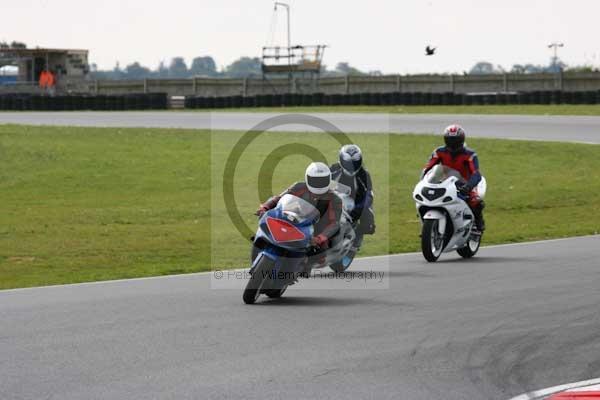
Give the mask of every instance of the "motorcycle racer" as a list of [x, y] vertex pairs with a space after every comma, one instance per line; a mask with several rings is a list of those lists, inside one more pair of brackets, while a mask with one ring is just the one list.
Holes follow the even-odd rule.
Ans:
[[373, 190], [371, 177], [368, 171], [364, 166], [363, 161], [363, 156], [360, 147], [354, 144], [349, 144], [341, 147], [339, 154], [339, 161], [330, 167], [332, 174], [332, 179], [337, 182], [349, 187], [351, 190], [351, 196], [354, 201], [354, 207], [350, 214], [353, 221], [357, 226], [357, 247], [360, 247], [362, 240], [363, 234], [374, 234], [375, 230], [375, 219], [373, 209]]
[[279, 195], [272, 197], [262, 204], [255, 214], [261, 216], [267, 211], [276, 207], [280, 199], [287, 194], [291, 194], [308, 202], [314, 206], [319, 212], [321, 217], [315, 225], [314, 235], [311, 244], [324, 250], [328, 248], [331, 240], [339, 231], [342, 208], [342, 201], [334, 191], [330, 189], [331, 177], [331, 172], [328, 166], [321, 162], [313, 162], [306, 169], [304, 182], [297, 182], [291, 186]]
[[465, 146], [465, 139], [466, 135], [464, 129], [460, 126], [455, 124], [447, 127], [444, 131], [444, 139], [445, 145], [434, 150], [429, 161], [426, 164], [422, 172], [421, 178], [434, 166], [439, 163], [454, 169], [458, 171], [466, 182], [457, 182], [457, 188], [465, 198], [475, 217], [475, 225], [480, 232], [485, 231], [485, 224], [483, 216], [484, 202], [479, 196], [477, 190], [477, 186], [481, 180], [481, 174], [479, 170], [479, 163], [477, 154], [474, 150], [470, 149]]

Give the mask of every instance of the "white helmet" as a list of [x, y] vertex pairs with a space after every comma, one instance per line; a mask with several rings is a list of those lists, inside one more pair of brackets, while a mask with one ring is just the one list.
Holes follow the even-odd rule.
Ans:
[[326, 194], [329, 189], [330, 184], [331, 180], [331, 172], [328, 166], [321, 162], [312, 162], [307, 168], [305, 174], [305, 180], [308, 190], [312, 193], [318, 195]]

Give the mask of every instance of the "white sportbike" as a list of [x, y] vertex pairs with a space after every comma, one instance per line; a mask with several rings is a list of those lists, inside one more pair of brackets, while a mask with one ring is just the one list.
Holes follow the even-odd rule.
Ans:
[[[476, 254], [480, 246], [483, 234], [475, 228], [475, 218], [473, 213], [465, 200], [460, 196], [456, 186], [456, 181], [464, 181], [459, 172], [449, 167], [438, 164], [431, 169], [416, 186], [413, 192], [413, 198], [416, 202], [417, 211], [422, 223], [421, 245], [423, 255], [428, 262], [435, 262], [443, 252], [457, 251], [463, 258], [471, 258]], [[485, 196], [487, 185], [486, 181], [483, 177], [477, 187], [478, 194], [481, 198]]]

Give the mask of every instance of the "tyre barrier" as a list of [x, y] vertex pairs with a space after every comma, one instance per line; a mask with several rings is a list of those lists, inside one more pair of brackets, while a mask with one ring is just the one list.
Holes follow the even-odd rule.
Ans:
[[[410, 105], [427, 106], [456, 105], [521, 105], [536, 104], [540, 105], [559, 104], [600, 104], [600, 91], [563, 92], [559, 91], [535, 91], [531, 92], [468, 94], [459, 94], [450, 92], [440, 93], [418, 92], [388, 92], [384, 93], [372, 92], [345, 94], [304, 93], [290, 94], [266, 94], [251, 96], [196, 97], [190, 96], [185, 98], [185, 107], [190, 109], [207, 108], [230, 108], [324, 106], [383, 106]], [[95, 96], [105, 103], [97, 106], [106, 109], [117, 108], [134, 109], [129, 98], [125, 97], [123, 106], [115, 97], [105, 98], [101, 96]], [[73, 97], [70, 103], [63, 104], [59, 107], [75, 107], [79, 104], [85, 104], [86, 100]], [[16, 107], [31, 107], [39, 110], [39, 99], [33, 98], [28, 104]], [[0, 97], [0, 109], [6, 109], [5, 102]], [[149, 106], [145, 103], [141, 106], [136, 104], [136, 109], [144, 109]]]
[[[96, 95], [92, 96], [84, 95], [69, 95], [49, 96], [25, 94], [0, 94], [0, 110], [23, 111], [80, 111], [84, 110], [99, 111], [147, 110], [160, 110], [168, 108], [168, 97], [166, 93], [151, 93], [149, 94], [107, 95]], [[205, 105], [197, 98], [186, 99], [186, 108], [205, 108]], [[238, 104], [236, 102], [230, 105], [233, 106]]]

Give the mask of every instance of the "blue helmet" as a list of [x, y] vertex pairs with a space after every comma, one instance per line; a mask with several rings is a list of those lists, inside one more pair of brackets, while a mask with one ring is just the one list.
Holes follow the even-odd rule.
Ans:
[[359, 146], [353, 144], [349, 144], [342, 147], [339, 152], [339, 162], [344, 172], [348, 175], [355, 175], [359, 172], [362, 167], [363, 161], [362, 152]]

